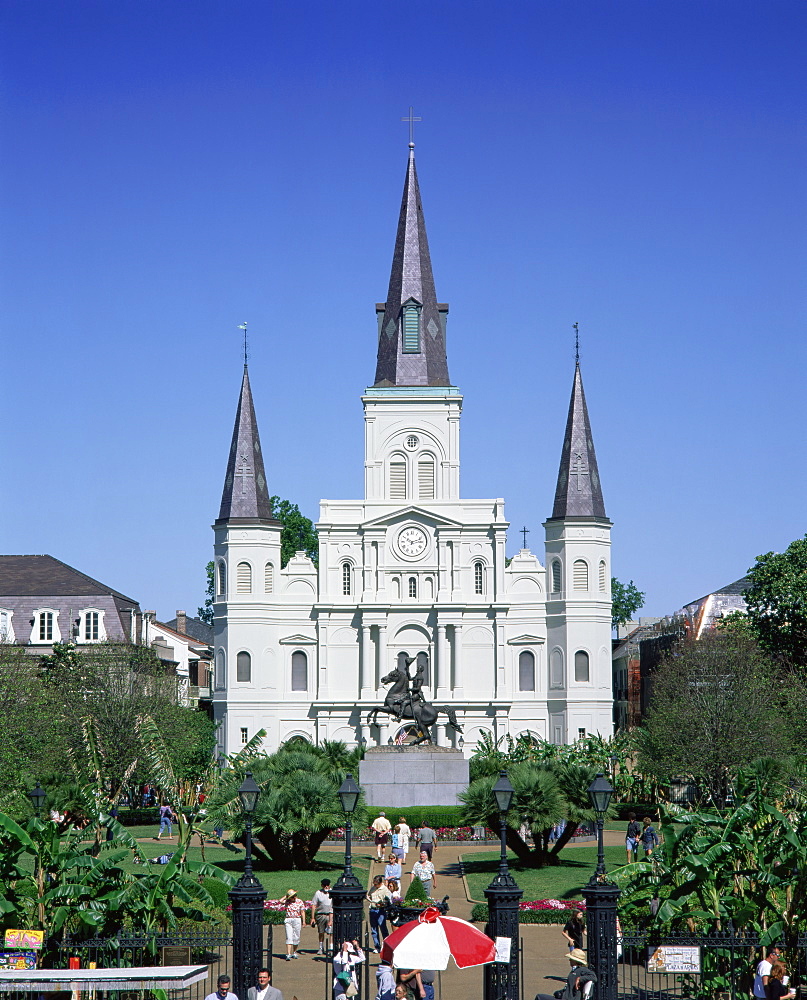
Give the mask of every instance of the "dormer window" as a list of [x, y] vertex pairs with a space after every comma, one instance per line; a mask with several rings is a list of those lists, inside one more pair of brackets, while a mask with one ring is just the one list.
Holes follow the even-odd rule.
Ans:
[[15, 639], [12, 621], [13, 611], [0, 608], [0, 642], [6, 642], [13, 643]]
[[39, 609], [34, 612], [32, 620], [31, 643], [41, 643], [60, 642], [62, 638], [58, 623], [59, 612], [54, 609]]
[[87, 609], [81, 612], [79, 623], [78, 635], [81, 641], [88, 642], [100, 641], [106, 639], [103, 620], [104, 616], [104, 612], [96, 609]]
[[420, 353], [420, 316], [421, 308], [417, 303], [410, 301], [404, 305], [402, 313], [403, 343], [402, 347], [403, 353]]

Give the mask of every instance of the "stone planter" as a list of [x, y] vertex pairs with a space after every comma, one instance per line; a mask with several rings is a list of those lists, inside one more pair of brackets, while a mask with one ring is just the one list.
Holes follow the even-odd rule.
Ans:
[[387, 909], [387, 914], [389, 922], [396, 927], [411, 921], [417, 919], [423, 911], [429, 907], [433, 907], [439, 910], [442, 914], [446, 914], [449, 910], [448, 902], [449, 896], [445, 896], [440, 902], [432, 902], [424, 906], [417, 907], [400, 904], [388, 904]]

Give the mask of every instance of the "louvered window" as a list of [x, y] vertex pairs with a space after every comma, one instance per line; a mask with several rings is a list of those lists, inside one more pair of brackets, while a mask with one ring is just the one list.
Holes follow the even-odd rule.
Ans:
[[420, 307], [411, 303], [404, 306], [403, 313], [403, 353], [420, 353]]
[[242, 682], [251, 682], [251, 657], [249, 653], [245, 651], [240, 651], [237, 655], [236, 671], [237, 675], [237, 681]]
[[408, 583], [408, 592], [410, 598], [417, 598], [417, 577], [410, 577]]
[[587, 652], [580, 650], [575, 653], [575, 681], [581, 683], [589, 683], [589, 656]]
[[606, 564], [604, 560], [599, 563], [599, 588], [600, 592], [605, 593], [607, 592], [607, 581]]
[[220, 562], [218, 565], [218, 595], [223, 597], [226, 596], [227, 590], [227, 579], [226, 566], [224, 562]]
[[265, 564], [265, 593], [272, 593], [274, 584], [274, 570], [273, 565], [270, 561]]
[[342, 591], [343, 595], [347, 596], [351, 595], [352, 589], [352, 568], [349, 562], [344, 562], [342, 565]]
[[226, 682], [225, 672], [225, 655], [223, 650], [219, 650], [216, 657], [215, 684], [215, 688], [218, 690], [224, 690]]
[[519, 656], [519, 691], [535, 691], [535, 658], [533, 653], [528, 650], [523, 650]]
[[390, 499], [406, 499], [406, 463], [403, 461], [392, 461], [390, 464]]
[[250, 564], [246, 562], [241, 562], [237, 564], [236, 579], [236, 592], [240, 594], [247, 594], [251, 593], [252, 587], [252, 573]]
[[476, 562], [474, 565], [474, 593], [481, 596], [484, 592], [484, 568], [482, 562]]
[[305, 653], [301, 651], [296, 651], [292, 654], [291, 671], [291, 691], [307, 691], [307, 657]]
[[418, 466], [418, 490], [420, 499], [435, 499], [435, 470], [434, 461], [431, 457], [420, 459]]
[[583, 560], [575, 560], [573, 567], [573, 589], [576, 591], [588, 591], [588, 564]]
[[561, 593], [561, 563], [556, 559], [552, 564], [552, 593]]

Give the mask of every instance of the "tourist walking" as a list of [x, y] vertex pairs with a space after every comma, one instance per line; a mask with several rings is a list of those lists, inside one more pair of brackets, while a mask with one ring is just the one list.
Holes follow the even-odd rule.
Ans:
[[585, 985], [590, 982], [597, 984], [597, 975], [587, 967], [587, 961], [585, 953], [578, 948], [569, 953], [567, 957], [572, 964], [567, 979], [565, 987], [554, 996], [546, 994], [536, 994], [535, 1000], [555, 1000], [555, 996], [560, 1000], [582, 1000], [583, 992]]
[[787, 988], [789, 981], [784, 963], [778, 960], [773, 963], [767, 985], [767, 992], [768, 1000], [793, 1000], [796, 995], [795, 990]]
[[777, 946], [769, 947], [768, 955], [760, 961], [757, 966], [752, 991], [754, 997], [760, 1000], [766, 1000], [767, 996], [767, 987], [772, 967], [775, 962], [779, 960], [780, 956], [780, 950]]
[[400, 831], [400, 823], [393, 828], [391, 840], [392, 846], [391, 852], [398, 860], [403, 860], [404, 856], [403, 843], [404, 838]]
[[247, 1000], [283, 1000], [283, 996], [282, 992], [271, 985], [271, 975], [268, 969], [264, 967], [259, 970], [257, 976], [257, 986], [250, 987], [247, 992]]
[[424, 823], [417, 833], [417, 840], [420, 851], [426, 851], [429, 860], [432, 860], [433, 851], [436, 850], [436, 832], [430, 827]]
[[392, 903], [400, 903], [402, 900], [399, 881], [395, 879], [389, 879], [387, 883], [387, 887], [390, 891]]
[[379, 816], [371, 823], [371, 828], [374, 832], [377, 855], [377, 862], [383, 861], [386, 846], [389, 834], [392, 828], [390, 822], [386, 818], [384, 812], [380, 812]]
[[316, 927], [319, 935], [319, 944], [318, 955], [326, 954], [329, 949], [329, 938], [332, 932], [333, 908], [331, 893], [331, 879], [322, 879], [320, 889], [316, 891], [310, 903], [311, 918], [310, 923], [312, 927]]
[[403, 852], [402, 859], [405, 861], [407, 857], [410, 845], [410, 840], [412, 836], [412, 832], [403, 815], [399, 819], [399, 823], [397, 828], [402, 839], [402, 843], [401, 844]]
[[402, 873], [402, 867], [400, 861], [394, 854], [390, 854], [388, 862], [385, 867], [384, 876], [385, 881], [391, 879], [400, 880]]
[[374, 945], [373, 953], [377, 955], [388, 933], [386, 922], [386, 905], [391, 899], [391, 894], [381, 875], [373, 877], [372, 887], [366, 895], [369, 902], [369, 920], [371, 933]]
[[645, 858], [651, 856], [655, 847], [659, 844], [659, 840], [658, 836], [652, 824], [650, 816], [643, 819], [643, 827], [641, 835], [641, 839], [645, 854]]
[[585, 926], [582, 914], [580, 910], [576, 910], [562, 928], [562, 934], [567, 940], [570, 952], [576, 949], [582, 949]]
[[159, 810], [159, 831], [156, 839], [161, 840], [164, 830], [167, 830], [167, 836], [169, 839], [172, 835], [172, 821], [176, 817], [171, 807], [167, 802], [163, 802]]
[[333, 987], [335, 996], [354, 996], [358, 991], [358, 983], [355, 970], [357, 965], [365, 960], [365, 955], [357, 940], [345, 941], [341, 943], [339, 950], [335, 954], [333, 959], [334, 979]]
[[298, 899], [296, 891], [290, 888], [284, 897], [283, 902], [285, 909], [285, 917], [284, 921], [286, 938], [286, 961], [298, 958], [297, 949], [300, 942], [302, 920], [305, 910], [305, 903]]
[[425, 893], [428, 897], [432, 897], [432, 890], [436, 888], [436, 875], [435, 868], [429, 856], [425, 850], [421, 850], [420, 855], [420, 860], [414, 864], [411, 873], [410, 886], [416, 877], [422, 882]]
[[229, 975], [225, 974], [220, 974], [217, 980], [217, 991], [209, 994], [205, 998], [205, 1000], [238, 1000], [238, 997], [230, 991], [231, 980]]
[[634, 812], [628, 813], [628, 825], [626, 831], [626, 837], [625, 844], [627, 856], [627, 864], [638, 860], [638, 853], [639, 843], [641, 836], [641, 827]]
[[387, 963], [381, 962], [376, 969], [377, 991], [375, 1000], [395, 1000], [395, 980], [391, 966]]

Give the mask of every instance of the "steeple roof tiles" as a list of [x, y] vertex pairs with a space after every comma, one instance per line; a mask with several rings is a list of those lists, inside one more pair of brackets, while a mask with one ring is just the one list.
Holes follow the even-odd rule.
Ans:
[[[375, 386], [449, 386], [450, 382], [447, 366], [444, 317], [448, 310], [444, 303], [438, 306], [413, 150], [411, 146], [400, 212], [388, 292], [380, 328]], [[419, 327], [419, 352], [404, 351], [403, 324], [403, 305], [412, 300], [420, 306]]]
[[218, 523], [236, 519], [240, 521], [273, 521], [271, 501], [267, 485], [247, 366], [245, 365], [220, 509]]
[[593, 517], [606, 518], [604, 503], [579, 363], [576, 365], [552, 515], [552, 520], [576, 517]]

